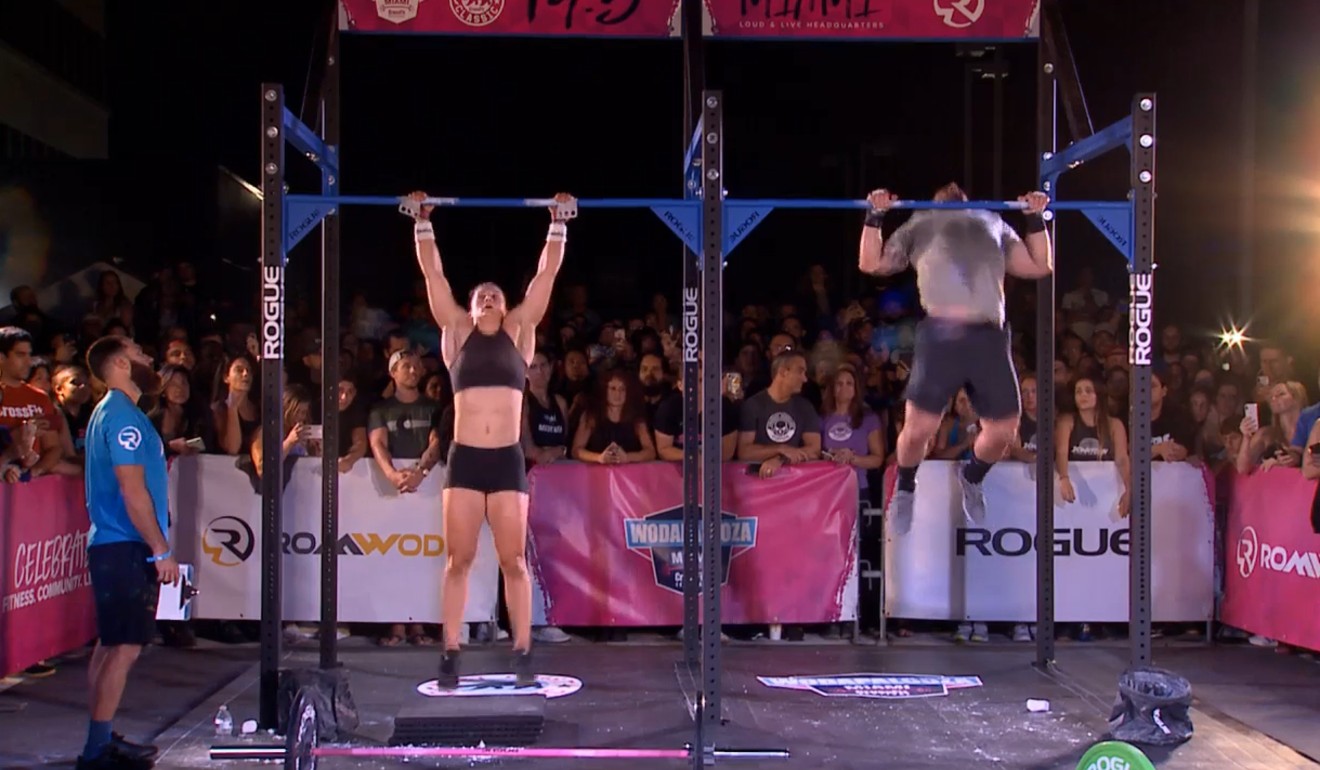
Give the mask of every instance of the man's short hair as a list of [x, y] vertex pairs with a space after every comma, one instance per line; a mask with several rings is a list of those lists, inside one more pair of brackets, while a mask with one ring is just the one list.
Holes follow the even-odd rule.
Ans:
[[805, 363], [807, 359], [804, 353], [791, 348], [783, 351], [772, 359], [771, 364], [771, 378], [777, 378], [781, 371], [788, 367], [794, 359], [801, 359]]
[[7, 326], [5, 327], [0, 327], [0, 355], [6, 355], [10, 354], [14, 347], [21, 342], [26, 342], [32, 345], [33, 339], [31, 334], [21, 327], [13, 326]]
[[89, 374], [105, 383], [104, 369], [112, 358], [125, 352], [130, 341], [122, 336], [114, 335], [108, 335], [100, 338], [91, 344], [86, 355]]

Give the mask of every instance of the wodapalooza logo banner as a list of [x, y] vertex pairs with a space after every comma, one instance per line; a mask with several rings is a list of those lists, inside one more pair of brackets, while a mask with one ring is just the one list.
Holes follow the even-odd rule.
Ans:
[[902, 699], [947, 696], [948, 691], [983, 686], [980, 677], [964, 676], [858, 673], [852, 674], [813, 676], [757, 677], [763, 685], [774, 688], [807, 691], [828, 697], [842, 697], [888, 699]]
[[[625, 540], [627, 548], [651, 560], [657, 585], [676, 593], [683, 593], [684, 571], [683, 557], [684, 535], [683, 508], [677, 507], [657, 512], [641, 518], [624, 520]], [[731, 559], [756, 546], [758, 517], [740, 517], [728, 512], [721, 512], [721, 555], [720, 578], [721, 586], [728, 583]]]

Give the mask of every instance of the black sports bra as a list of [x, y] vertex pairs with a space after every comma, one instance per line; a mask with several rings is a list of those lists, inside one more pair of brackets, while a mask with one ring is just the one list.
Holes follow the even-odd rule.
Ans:
[[527, 365], [509, 334], [502, 330], [487, 336], [474, 328], [455, 358], [450, 368], [451, 383], [455, 392], [474, 387], [502, 386], [521, 391], [525, 387]]

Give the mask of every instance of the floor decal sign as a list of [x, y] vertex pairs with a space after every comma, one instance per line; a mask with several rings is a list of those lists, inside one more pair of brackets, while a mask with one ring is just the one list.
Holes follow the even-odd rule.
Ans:
[[527, 687], [517, 687], [515, 673], [461, 676], [458, 689], [443, 689], [438, 686], [437, 680], [428, 680], [417, 687], [418, 694], [428, 697], [452, 697], [506, 695], [538, 695], [547, 698], [557, 698], [574, 694], [582, 688], [582, 680], [572, 677], [548, 675], [538, 675], [536, 685]]
[[901, 699], [945, 696], [951, 690], [983, 686], [980, 678], [973, 676], [959, 676], [859, 673], [851, 674], [819, 676], [758, 677], [758, 681], [769, 687], [814, 692], [821, 696], [890, 699]]

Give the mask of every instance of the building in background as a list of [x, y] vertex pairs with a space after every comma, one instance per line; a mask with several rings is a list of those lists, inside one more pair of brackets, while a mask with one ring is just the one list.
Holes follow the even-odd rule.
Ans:
[[109, 121], [104, 0], [17, 0], [0, 3], [0, 117], [0, 160], [85, 159], [106, 159], [108, 155]]

